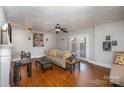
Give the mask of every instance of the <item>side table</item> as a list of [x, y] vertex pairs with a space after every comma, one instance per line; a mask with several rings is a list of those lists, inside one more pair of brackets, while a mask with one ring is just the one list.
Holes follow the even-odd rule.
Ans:
[[80, 72], [80, 60], [77, 60], [73, 61], [67, 60], [66, 63], [66, 70], [69, 64], [69, 69], [72, 74], [72, 71], [75, 70], [75, 65], [78, 64], [78, 68]]

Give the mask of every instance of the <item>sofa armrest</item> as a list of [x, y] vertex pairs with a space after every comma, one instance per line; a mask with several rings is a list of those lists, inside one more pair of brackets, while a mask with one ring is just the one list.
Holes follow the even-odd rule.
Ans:
[[110, 74], [109, 78], [111, 83], [117, 84], [123, 86], [124, 86], [124, 72], [123, 74], [124, 69], [124, 65], [114, 64], [113, 64], [111, 68]]

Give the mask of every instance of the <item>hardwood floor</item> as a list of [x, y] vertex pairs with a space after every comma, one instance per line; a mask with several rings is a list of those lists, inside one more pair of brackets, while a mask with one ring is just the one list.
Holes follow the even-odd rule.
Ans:
[[109, 69], [101, 67], [91, 64], [90, 64], [86, 62], [81, 62], [81, 67], [80, 67], [81, 69], [79, 73], [78, 68], [71, 74], [70, 72], [63, 69], [59, 67], [54, 65], [52, 71], [49, 70], [44, 73], [43, 74], [41, 67], [40, 69], [40, 65], [39, 64], [37, 68], [36, 68], [34, 60], [33, 59], [32, 70], [32, 77], [27, 77], [26, 68], [26, 66], [21, 67], [21, 74], [22, 78], [20, 86], [23, 87], [101, 87], [106, 86], [105, 83], [106, 83], [104, 79], [104, 76], [108, 76], [109, 74]]

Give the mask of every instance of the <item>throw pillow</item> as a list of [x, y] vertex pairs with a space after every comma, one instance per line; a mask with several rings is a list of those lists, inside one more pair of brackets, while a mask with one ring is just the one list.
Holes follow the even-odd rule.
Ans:
[[65, 50], [63, 53], [63, 57], [66, 58], [70, 57], [72, 54], [69, 50]]
[[117, 54], [115, 61], [116, 64], [121, 64], [122, 65], [123, 64], [124, 66], [124, 54]]
[[57, 49], [53, 49], [53, 56], [57, 56]]
[[50, 49], [50, 56], [57, 56], [57, 49]]

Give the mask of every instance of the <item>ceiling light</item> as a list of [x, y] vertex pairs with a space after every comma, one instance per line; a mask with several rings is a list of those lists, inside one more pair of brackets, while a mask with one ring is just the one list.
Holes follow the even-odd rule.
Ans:
[[61, 30], [57, 28], [54, 30], [58, 32]]

